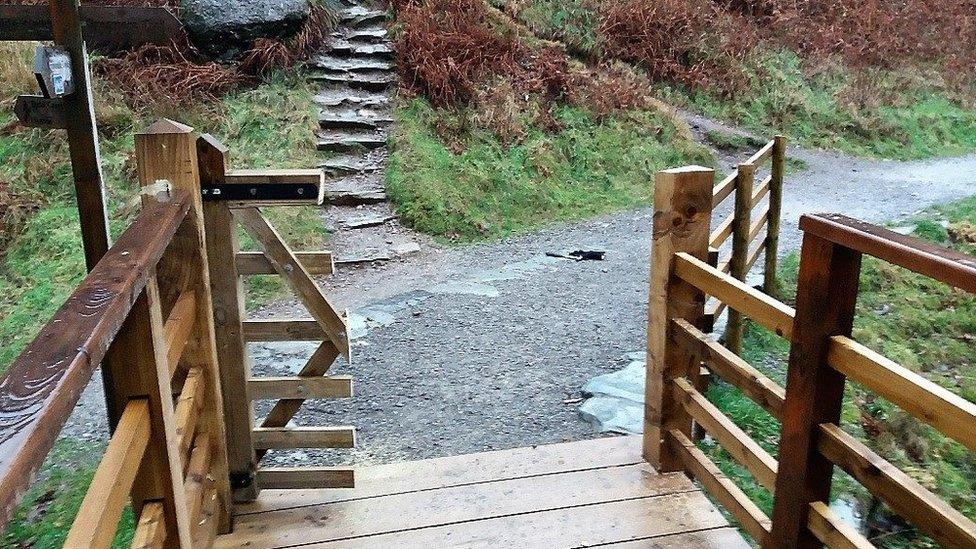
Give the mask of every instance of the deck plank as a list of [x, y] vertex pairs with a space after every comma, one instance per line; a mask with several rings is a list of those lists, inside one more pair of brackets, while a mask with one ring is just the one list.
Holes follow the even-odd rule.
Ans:
[[610, 544], [605, 546], [615, 549], [720, 549], [750, 549], [751, 547], [736, 529], [731, 527], [713, 529], [654, 537], [649, 537], [641, 539]]
[[487, 452], [356, 468], [356, 490], [264, 490], [257, 501], [235, 507], [235, 516], [356, 499], [516, 478], [520, 478], [564, 472], [643, 463], [640, 453], [641, 441], [640, 436], [625, 436]]
[[246, 546], [247, 542], [262, 547], [287, 546], [382, 534], [407, 529], [425, 528], [455, 523], [550, 510], [565, 507], [596, 504], [609, 501], [642, 498], [696, 491], [695, 486], [682, 474], [659, 475], [647, 463], [457, 486], [425, 491], [391, 495], [290, 509], [237, 517], [233, 533], [221, 539], [224, 547]]
[[[473, 549], [506, 547], [541, 548], [583, 547], [630, 541], [637, 544], [630, 547], [653, 547], [652, 542], [663, 542], [670, 536], [683, 533], [691, 529], [721, 528], [728, 525], [723, 517], [699, 491], [550, 510], [366, 537], [309, 545], [321, 549], [356, 549], [381, 547], [412, 548], [464, 547]], [[671, 545], [685, 547], [689, 545]]]

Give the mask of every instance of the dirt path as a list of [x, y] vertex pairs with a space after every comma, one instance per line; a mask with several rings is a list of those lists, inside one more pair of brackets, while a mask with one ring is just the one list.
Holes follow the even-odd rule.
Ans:
[[[577, 223], [560, 224], [498, 242], [451, 249], [432, 247], [411, 258], [364, 269], [342, 270], [326, 283], [341, 306], [351, 308], [356, 333], [354, 365], [336, 370], [356, 377], [356, 399], [311, 405], [300, 415], [299, 424], [356, 424], [360, 429], [359, 449], [339, 459], [361, 463], [437, 456], [597, 436], [577, 415], [581, 388], [588, 379], [620, 368], [628, 362], [627, 353], [643, 348], [645, 325], [651, 209], [644, 208]], [[798, 248], [801, 237], [795, 225], [801, 212], [840, 211], [874, 222], [893, 220], [933, 204], [976, 194], [976, 156], [909, 163], [863, 160], [834, 153], [793, 150], [791, 154], [806, 161], [808, 169], [788, 176], [785, 188], [783, 254]], [[254, 346], [256, 369], [264, 374], [293, 372], [311, 349], [306, 344]], [[607, 250], [605, 262], [576, 262], [548, 257], [544, 253], [582, 248]], [[283, 303], [265, 312], [271, 316], [303, 313], [292, 303]], [[314, 459], [312, 452], [277, 455], [282, 462]]]

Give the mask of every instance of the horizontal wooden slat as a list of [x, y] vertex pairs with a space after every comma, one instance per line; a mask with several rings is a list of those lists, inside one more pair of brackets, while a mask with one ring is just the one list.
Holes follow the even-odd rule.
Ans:
[[164, 522], [164, 510], [161, 502], [150, 502], [144, 506], [138, 520], [131, 544], [131, 549], [156, 549], [161, 547], [166, 537], [166, 530]]
[[[272, 264], [262, 252], [238, 252], [236, 256], [236, 267], [240, 275], [264, 275], [277, 274]], [[329, 275], [334, 273], [334, 263], [332, 251], [316, 251], [314, 252], [294, 252], [297, 258], [311, 275]]]
[[937, 246], [917, 238], [905, 235], [839, 214], [803, 215], [800, 220], [800, 229], [846, 247], [878, 258], [972, 293], [976, 293], [976, 258]]
[[350, 426], [332, 427], [300, 427], [283, 427], [279, 428], [261, 427], [255, 428], [253, 434], [253, 440], [255, 448], [262, 449], [330, 448], [355, 448], [355, 428]]
[[192, 443], [197, 422], [204, 404], [205, 381], [201, 366], [196, 366], [189, 370], [181, 392], [176, 404], [174, 414], [176, 427], [177, 445], [181, 458], [181, 462], [185, 467]]
[[714, 268], [686, 253], [677, 253], [675, 257], [675, 275], [697, 287], [704, 292], [716, 298], [787, 340], [791, 340], [793, 319], [795, 315], [794, 309]]
[[715, 464], [682, 433], [677, 430], [669, 430], [666, 434], [668, 444], [677, 454], [690, 474], [701, 483], [705, 490], [739, 521], [743, 529], [761, 545], [771, 531], [771, 521], [731, 479], [727, 478]]
[[767, 205], [763, 207], [763, 208], [752, 222], [750, 226], [748, 237], [748, 242], [754, 241], [758, 235], [763, 229], [768, 220], [769, 206]]
[[132, 400], [127, 404], [94, 476], [63, 547], [82, 549], [110, 546], [115, 535], [121, 515], [128, 501], [128, 496], [148, 445], [150, 430], [148, 402], [144, 400]]
[[846, 523], [830, 510], [824, 502], [818, 501], [810, 504], [810, 512], [808, 516], [808, 527], [815, 536], [830, 549], [871, 549], [875, 547], [852, 526]]
[[4, 525], [50, 449], [92, 375], [95, 366], [99, 364], [145, 286], [150, 270], [159, 260], [188, 211], [190, 204], [187, 193], [179, 192], [167, 203], [149, 203], [71, 296], [14, 362], [0, 381], [0, 482], [0, 526]]
[[772, 176], [768, 175], [760, 181], [753, 194], [751, 201], [751, 207], [754, 208], [761, 202], [768, 192], [770, 187]]
[[781, 419], [785, 398], [785, 390], [733, 352], [710, 338], [684, 319], [673, 319], [673, 333], [677, 344], [685, 348], [691, 354], [706, 364], [709, 370], [737, 388], [777, 419]]
[[775, 141], [769, 141], [744, 163], [756, 165], [757, 167], [765, 162], [771, 157], [775, 143]]
[[770, 455], [730, 419], [700, 393], [685, 378], [678, 378], [673, 381], [676, 398], [692, 418], [711, 435], [725, 450], [751, 473], [757, 482], [772, 493], [775, 489], [777, 465], [776, 460]]
[[249, 342], [298, 341], [323, 341], [328, 339], [323, 328], [312, 318], [295, 318], [293, 319], [272, 319], [248, 320], [243, 322], [243, 331], [244, 339]]
[[336, 467], [262, 467], [257, 470], [256, 481], [259, 487], [265, 489], [320, 489], [355, 488], [355, 475], [353, 469]]
[[868, 388], [972, 450], [976, 452], [976, 405], [847, 337], [836, 336], [831, 339], [828, 351], [828, 364], [854, 381]]
[[710, 234], [709, 241], [709, 246], [713, 248], [720, 248], [732, 233], [732, 227], [734, 219], [734, 215], [731, 214], [721, 221], [714, 231]]
[[313, 399], [336, 398], [348, 398], [353, 396], [352, 376], [330, 376], [328, 377], [291, 377], [251, 378], [248, 382], [248, 395], [251, 400], [270, 399]]
[[717, 207], [720, 204], [729, 196], [734, 192], [736, 179], [738, 174], [737, 171], [734, 171], [713, 188], [713, 208]]
[[225, 178], [225, 183], [250, 185], [255, 184], [320, 184], [324, 178], [324, 172], [320, 169], [234, 169], [226, 171]]
[[954, 547], [976, 547], [976, 524], [863, 444], [834, 424], [824, 424], [820, 426], [821, 435], [818, 439], [818, 449], [827, 458], [850, 474], [876, 496], [920, 530], [925, 532], [945, 546]]
[[175, 372], [193, 327], [196, 316], [196, 304], [195, 291], [187, 288], [178, 298], [165, 322], [164, 329], [164, 340], [167, 352], [167, 362], [171, 377]]

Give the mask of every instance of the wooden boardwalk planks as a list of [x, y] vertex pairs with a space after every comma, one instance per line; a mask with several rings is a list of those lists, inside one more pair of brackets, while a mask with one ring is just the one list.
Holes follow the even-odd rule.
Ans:
[[741, 537], [684, 474], [659, 474], [640, 459], [640, 437], [611, 438], [368, 467], [357, 470], [357, 488], [349, 490], [264, 490], [257, 502], [238, 507], [234, 533], [218, 537], [216, 547], [278, 547], [298, 545], [323, 548], [453, 546], [476, 547], [549, 547], [629, 543], [622, 547], [747, 547]]

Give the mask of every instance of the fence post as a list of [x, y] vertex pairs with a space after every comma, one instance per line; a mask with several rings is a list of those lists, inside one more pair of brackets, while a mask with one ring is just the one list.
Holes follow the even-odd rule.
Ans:
[[[752, 196], [756, 169], [753, 164], [743, 163], [738, 165], [735, 191], [732, 242], [732, 255], [730, 261], [730, 275], [739, 280], [744, 281], [747, 276], [749, 248], [749, 234], [751, 226]], [[741, 354], [743, 331], [742, 316], [740, 312], [732, 308], [728, 308], [728, 320], [725, 332], [726, 347], [736, 354]]]
[[785, 173], [786, 137], [778, 134], [774, 139], [774, 144], [772, 156], [771, 173], [769, 192], [769, 208], [767, 224], [767, 234], [765, 242], [764, 276], [763, 291], [767, 294], [778, 298], [780, 293], [779, 282], [777, 277], [778, 261], [778, 245], [782, 205], [782, 196]]
[[830, 336], [851, 334], [858, 288], [861, 254], [806, 232], [803, 240], [796, 301], [796, 310], [787, 378], [772, 526], [770, 541], [772, 547], [822, 547], [821, 543], [807, 529], [809, 503], [816, 501], [828, 501], [833, 464], [818, 452], [816, 443], [820, 423], [839, 423], [845, 382], [845, 376], [827, 365], [827, 351]]
[[168, 303], [185, 290], [192, 289], [195, 296], [194, 328], [183, 351], [179, 365], [188, 370], [198, 366], [205, 377], [205, 391], [198, 429], [209, 433], [214, 441], [211, 470], [214, 478], [218, 502], [216, 514], [219, 532], [230, 531], [231, 503], [225, 439], [224, 414], [215, 343], [207, 252], [205, 246], [205, 238], [199, 168], [196, 147], [196, 135], [190, 127], [163, 118], [154, 123], [144, 132], [136, 135], [136, 156], [140, 183], [145, 186], [162, 179], [168, 180], [172, 188], [189, 191], [192, 206], [186, 220], [177, 232], [167, 251], [157, 266], [157, 277], [164, 303]]
[[[251, 372], [250, 360], [246, 351], [242, 325], [245, 310], [240, 278], [236, 265], [236, 255], [238, 251], [237, 227], [231, 211], [225, 202], [209, 202], [204, 203], [204, 219], [206, 228], [216, 341], [226, 423], [226, 442], [229, 470], [235, 502], [254, 501], [258, 493], [255, 478], [257, 463], [252, 437], [254, 425], [253, 406], [247, 394], [247, 380]], [[210, 135], [202, 135], [197, 142], [197, 153], [199, 158], [202, 182], [207, 185], [223, 184], [228, 160], [227, 149]]]
[[687, 252], [702, 260], [707, 260], [714, 171], [704, 167], [690, 166], [657, 172], [655, 179], [654, 205], [648, 323], [643, 449], [643, 457], [660, 471], [676, 471], [684, 469], [679, 460], [664, 442], [662, 436], [665, 431], [675, 428], [691, 435], [691, 420], [674, 399], [670, 389], [670, 380], [693, 373], [697, 375], [701, 363], [676, 346], [668, 344], [671, 318], [682, 318], [700, 327], [704, 320], [704, 294], [691, 285], [672, 276], [675, 252]]

